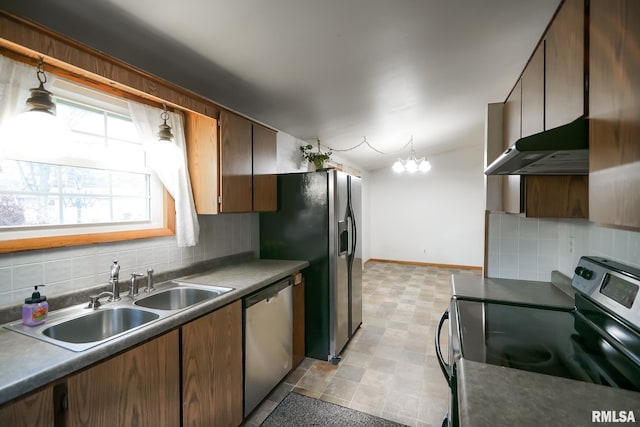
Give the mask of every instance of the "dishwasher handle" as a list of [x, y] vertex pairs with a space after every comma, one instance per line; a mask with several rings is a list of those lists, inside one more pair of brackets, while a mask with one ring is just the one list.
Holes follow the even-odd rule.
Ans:
[[445, 321], [449, 319], [449, 309], [447, 308], [442, 315], [439, 321], [436, 329], [435, 342], [435, 350], [439, 365], [448, 384], [451, 388], [451, 383], [452, 371], [451, 366], [445, 362], [442, 353], [440, 342], [440, 333]]
[[243, 306], [245, 309], [250, 307], [262, 301], [266, 300], [267, 303], [269, 303], [271, 299], [275, 298], [281, 290], [291, 286], [291, 281], [289, 277], [287, 279], [280, 281], [259, 290], [243, 299]]

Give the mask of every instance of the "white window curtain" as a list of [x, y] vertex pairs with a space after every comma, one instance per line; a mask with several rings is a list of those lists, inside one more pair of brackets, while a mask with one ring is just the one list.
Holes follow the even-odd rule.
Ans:
[[182, 159], [168, 159], [154, 149], [160, 148], [157, 142], [158, 126], [162, 123], [161, 116], [162, 110], [139, 103], [129, 102], [129, 110], [139, 135], [144, 144], [147, 151], [147, 164], [156, 174], [175, 201], [176, 217], [176, 231], [177, 247], [195, 246], [198, 242], [199, 232], [199, 226], [193, 198], [186, 160], [186, 147], [183, 116], [179, 113], [169, 113], [168, 123], [172, 128], [175, 143], [183, 154]]
[[[36, 67], [12, 60], [0, 55], [0, 160], [9, 157], [19, 157], [23, 150], [29, 150], [24, 145], [12, 140], [13, 133], [10, 128], [10, 122], [19, 114], [28, 110], [26, 101], [30, 96], [30, 89], [39, 86], [39, 82], [36, 75]], [[45, 65], [45, 72], [47, 79], [44, 88], [49, 90], [58, 77], [46, 72], [46, 63]]]

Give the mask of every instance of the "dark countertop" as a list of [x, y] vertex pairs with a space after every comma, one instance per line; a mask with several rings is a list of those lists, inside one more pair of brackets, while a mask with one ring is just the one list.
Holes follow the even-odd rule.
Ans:
[[[626, 390], [472, 361], [463, 358], [457, 362], [458, 410], [461, 426], [525, 427], [532, 426], [578, 426], [599, 425], [591, 422], [592, 410], [625, 411], [634, 411], [635, 416], [640, 423], [640, 393]], [[482, 300], [564, 308], [573, 308], [574, 300], [552, 283], [452, 275], [452, 297], [463, 299]]]
[[599, 425], [591, 422], [592, 410], [620, 411], [633, 411], [637, 421], [640, 421], [640, 393], [557, 377], [497, 366], [462, 359], [458, 365], [458, 389], [460, 426], [524, 427], [583, 426]]
[[[194, 319], [239, 299], [257, 290], [304, 268], [310, 264], [306, 261], [262, 260], [253, 260], [237, 264], [222, 266], [207, 272], [182, 277], [175, 279], [205, 285], [215, 285], [235, 288], [234, 290], [215, 299], [204, 302], [171, 316], [82, 352], [74, 352], [4, 328], [0, 328], [0, 405], [81, 369], [107, 358], [156, 336], [160, 335]], [[110, 303], [106, 306], [119, 303]]]
[[556, 286], [550, 282], [531, 281], [482, 277], [456, 274], [451, 277], [452, 296], [463, 299], [480, 300], [494, 302], [507, 302], [563, 308], [573, 308], [574, 300]]

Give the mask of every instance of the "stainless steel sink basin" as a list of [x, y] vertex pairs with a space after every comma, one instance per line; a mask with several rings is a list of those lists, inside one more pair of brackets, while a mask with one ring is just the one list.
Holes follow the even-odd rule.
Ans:
[[89, 343], [104, 340], [113, 336], [138, 327], [161, 317], [155, 313], [134, 308], [111, 308], [98, 311], [51, 326], [43, 330], [41, 333], [50, 338], [60, 341], [79, 344], [84, 343]]
[[20, 320], [3, 326], [8, 329], [76, 352], [80, 352], [148, 326], [155, 321], [160, 321], [200, 303], [213, 299], [233, 290], [232, 288], [177, 281], [170, 281], [159, 284], [154, 293], [141, 295], [134, 301], [126, 297], [115, 303], [104, 302], [99, 308], [89, 308], [86, 303], [50, 312], [47, 320], [44, 324], [33, 327], [26, 326]]
[[161, 310], [180, 310], [191, 306], [201, 302], [215, 298], [233, 289], [230, 288], [211, 287], [213, 289], [207, 289], [188, 287], [175, 287], [156, 293], [144, 298], [135, 301], [135, 305], [152, 309]]

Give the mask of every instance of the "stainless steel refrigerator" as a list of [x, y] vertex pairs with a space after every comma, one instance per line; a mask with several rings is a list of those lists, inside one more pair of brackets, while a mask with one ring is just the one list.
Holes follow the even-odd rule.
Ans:
[[267, 259], [300, 259], [310, 261], [310, 266], [303, 271], [305, 282], [305, 356], [323, 360], [339, 361], [339, 355], [362, 322], [362, 251], [361, 238], [361, 178], [331, 169], [307, 173], [297, 173], [278, 175], [278, 212], [260, 213], [260, 257]]

